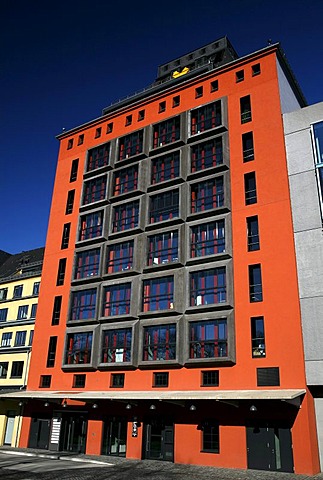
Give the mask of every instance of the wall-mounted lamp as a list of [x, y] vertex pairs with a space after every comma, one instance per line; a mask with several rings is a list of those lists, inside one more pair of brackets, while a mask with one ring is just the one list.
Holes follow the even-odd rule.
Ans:
[[47, 403], [46, 401], [44, 404], [45, 407], [48, 407], [49, 405], [48, 401]]
[[98, 407], [98, 406], [95, 402], [92, 406], [93, 409], [97, 409]]
[[196, 410], [196, 406], [192, 404], [189, 409], [191, 411], [195, 411]]
[[21, 400], [18, 404], [19, 407], [22, 407], [24, 404]]
[[128, 403], [125, 408], [128, 410], [132, 409], [132, 405], [129, 403]]
[[64, 408], [68, 407], [67, 406], [67, 402], [68, 401], [64, 400], [62, 406]]
[[151, 404], [149, 408], [151, 410], [156, 410], [156, 406], [153, 404]]
[[255, 405], [251, 405], [250, 407], [250, 411], [252, 412], [256, 412], [257, 411], [257, 407]]

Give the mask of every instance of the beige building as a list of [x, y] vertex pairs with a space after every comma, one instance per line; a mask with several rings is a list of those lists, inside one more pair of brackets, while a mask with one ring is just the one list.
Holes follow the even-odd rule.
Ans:
[[[43, 258], [44, 248], [39, 248], [34, 250], [28, 251], [13, 255], [2, 253], [0, 260], [0, 393], [8, 392], [25, 389], [27, 382], [31, 350], [37, 308]], [[0, 405], [0, 445], [18, 446], [21, 420], [24, 404], [16, 400], [1, 400]]]

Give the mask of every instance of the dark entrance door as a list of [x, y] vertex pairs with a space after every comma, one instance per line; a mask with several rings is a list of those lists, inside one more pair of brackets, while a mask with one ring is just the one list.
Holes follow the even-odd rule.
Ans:
[[126, 456], [127, 425], [127, 419], [120, 417], [111, 417], [105, 421], [104, 425], [103, 436], [102, 450], [102, 454], [105, 455]]
[[64, 451], [81, 453], [85, 453], [86, 440], [87, 426], [87, 419], [82, 415], [70, 414], [72, 415], [62, 417], [61, 432], [61, 437], [60, 435], [61, 443], [60, 450]]
[[51, 423], [50, 419], [32, 418], [29, 439], [29, 445], [28, 443], [29, 448], [48, 449], [49, 443], [50, 429]]
[[144, 458], [151, 459], [169, 461], [173, 462], [174, 458], [174, 428], [172, 422], [157, 417], [149, 420], [145, 425], [144, 452]]
[[247, 427], [247, 445], [248, 467], [250, 469], [266, 470], [288, 472], [294, 472], [291, 434], [290, 429], [288, 426], [258, 425], [254, 424], [254, 425]]

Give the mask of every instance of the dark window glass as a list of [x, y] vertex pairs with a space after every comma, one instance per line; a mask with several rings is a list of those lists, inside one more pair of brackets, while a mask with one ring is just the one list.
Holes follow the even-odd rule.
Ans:
[[111, 316], [129, 314], [130, 312], [131, 290], [131, 283], [127, 283], [104, 287], [104, 294], [102, 316], [106, 317]]
[[12, 336], [12, 332], [6, 332], [2, 334], [1, 343], [1, 347], [10, 347], [11, 345]]
[[54, 302], [52, 316], [52, 325], [58, 325], [60, 320], [60, 316], [62, 300], [62, 296], [57, 296], [54, 298]]
[[74, 279], [78, 279], [87, 278], [92, 276], [96, 276], [99, 274], [100, 258], [100, 248], [96, 248], [88, 251], [77, 252], [75, 261], [74, 274]]
[[216, 177], [216, 178], [197, 183], [191, 186], [191, 209], [192, 213], [195, 213], [220, 207], [224, 205], [224, 192], [223, 177]]
[[21, 298], [22, 296], [23, 289], [23, 285], [18, 285], [14, 287], [13, 296], [13, 298]]
[[148, 265], [166, 264], [174, 261], [178, 261], [178, 231], [171, 232], [167, 232], [148, 237]]
[[259, 250], [260, 246], [259, 237], [258, 216], [247, 217], [247, 239], [248, 251], [252, 251]]
[[82, 204], [85, 205], [93, 203], [105, 199], [106, 195], [106, 176], [102, 176], [85, 182], [84, 186], [83, 195], [83, 200]]
[[173, 102], [172, 106], [175, 107], [179, 106], [180, 104], [180, 97], [179, 95], [174, 97], [173, 98]]
[[113, 122], [109, 123], [107, 125], [107, 132], [106, 132], [107, 134], [112, 133], [113, 129]]
[[266, 368], [257, 368], [257, 386], [280, 386], [280, 374], [279, 367], [270, 367]]
[[84, 134], [80, 134], [82, 135], [79, 135], [78, 140], [78, 145], [82, 145], [84, 142]]
[[249, 265], [249, 286], [250, 298], [250, 302], [259, 302], [263, 300], [262, 285], [261, 265], [259, 264], [255, 264], [257, 265]]
[[0, 300], [2, 301], [7, 299], [8, 289], [9, 288], [1, 288], [0, 291]]
[[113, 195], [115, 196], [137, 190], [138, 186], [138, 165], [136, 165], [120, 170], [116, 170], [114, 174], [113, 191]]
[[157, 373], [153, 373], [153, 387], [168, 387], [169, 379], [169, 373], [167, 372], [159, 372]]
[[95, 318], [96, 302], [96, 288], [74, 292], [72, 294], [71, 309], [70, 316], [70, 320], [84, 320], [91, 319]]
[[51, 384], [51, 375], [41, 375], [40, 378], [40, 388], [50, 388]]
[[99, 138], [100, 137], [102, 132], [102, 128], [100, 127], [98, 128], [96, 128], [95, 134], [95, 138]]
[[123, 373], [120, 374], [111, 374], [111, 383], [110, 387], [115, 388], [124, 388], [125, 374]]
[[140, 110], [138, 113], [138, 121], [142, 121], [145, 117], [145, 110]]
[[64, 283], [65, 278], [66, 268], [67, 259], [65, 258], [59, 260], [59, 263], [57, 276], [56, 285], [59, 286], [63, 285]]
[[67, 148], [68, 150], [73, 148], [73, 139], [69, 139], [68, 141]]
[[239, 70], [241, 71], [236, 72], [236, 81], [237, 83], [243, 81], [244, 79], [244, 70]]
[[70, 176], [70, 182], [73, 182], [77, 180], [78, 169], [79, 163], [79, 159], [76, 159], [72, 161]]
[[29, 341], [28, 345], [31, 346], [33, 341], [34, 331], [35, 330], [31, 330], [29, 336]]
[[243, 157], [243, 161], [246, 162], [253, 160], [254, 160], [254, 149], [253, 136], [253, 132], [248, 132], [243, 134], [242, 135], [242, 145]]
[[161, 113], [165, 111], [166, 109], [166, 103], [167, 102], [163, 101], [159, 103], [159, 113]]
[[132, 115], [130, 115], [126, 116], [126, 118], [125, 125], [128, 126], [132, 124]]
[[176, 117], [171, 119], [161, 122], [153, 126], [153, 149], [167, 144], [173, 143], [180, 139], [180, 117]]
[[151, 178], [151, 183], [155, 184], [176, 178], [179, 176], [180, 156], [180, 152], [174, 152], [164, 156], [152, 159]]
[[37, 308], [38, 305], [36, 304], [32, 304], [31, 308], [31, 312], [30, 317], [32, 319], [36, 318]]
[[198, 86], [195, 90], [195, 98], [199, 98], [203, 96], [203, 88], [201, 85], [199, 88]]
[[218, 80], [215, 80], [211, 82], [211, 92], [217, 91], [219, 87], [218, 84]]
[[24, 362], [22, 361], [13, 361], [12, 364], [11, 374], [11, 378], [22, 378], [23, 372]]
[[123, 231], [134, 228], [138, 227], [139, 219], [139, 200], [138, 200], [124, 204], [119, 205], [114, 207], [113, 212], [113, 216], [112, 231], [113, 233]]
[[201, 143], [192, 147], [191, 148], [191, 171], [194, 172], [202, 170], [219, 165], [223, 163], [223, 152], [222, 137], [218, 137], [209, 141]]
[[75, 190], [70, 190], [68, 193], [67, 199], [66, 206], [65, 214], [71, 214], [73, 211], [75, 195]]
[[2, 379], [7, 378], [8, 370], [8, 368], [9, 362], [0, 362], [0, 378]]
[[68, 248], [69, 244], [70, 232], [71, 223], [66, 223], [68, 224], [64, 224], [63, 229], [61, 245], [61, 249], [65, 249]]
[[145, 280], [143, 283], [143, 312], [154, 311], [172, 309], [174, 308], [174, 280], [173, 276], [164, 277], [155, 279]]
[[47, 356], [47, 360], [46, 367], [49, 368], [54, 367], [55, 365], [56, 352], [57, 344], [57, 336], [51, 336], [49, 340], [48, 352]]
[[190, 274], [190, 305], [193, 306], [216, 304], [226, 302], [226, 271], [225, 267], [219, 267], [214, 269], [198, 271]]
[[251, 172], [244, 175], [245, 195], [245, 204], [248, 205], [252, 204], [257, 203], [257, 196], [256, 181], [255, 172]]
[[252, 351], [252, 357], [265, 357], [266, 355], [265, 337], [264, 326], [264, 317], [251, 317], [251, 329]]
[[212, 420], [210, 421], [203, 422], [202, 431], [202, 451], [206, 452], [219, 453], [219, 425]]
[[134, 242], [132, 239], [131, 241], [123, 242], [122, 243], [109, 245], [107, 251], [107, 273], [110, 273], [129, 270], [132, 268], [134, 251]]
[[103, 231], [103, 211], [99, 211], [94, 213], [93, 213], [82, 216], [81, 219], [80, 229], [78, 241], [92, 239], [101, 236]]
[[23, 319], [27, 319], [28, 315], [28, 310], [29, 306], [27, 305], [22, 305], [24, 306], [19, 306], [18, 309], [17, 319], [19, 320]]
[[39, 295], [40, 283], [41, 282], [34, 282], [33, 286], [33, 290], [32, 295], [36, 296]]
[[252, 65], [252, 76], [255, 76], [260, 74], [261, 72], [261, 67], [259, 63], [258, 64]]
[[93, 149], [89, 150], [88, 154], [87, 163], [87, 171], [91, 171], [108, 165], [109, 163], [110, 147], [110, 143], [105, 143], [107, 144], [101, 145]]
[[221, 253], [225, 251], [225, 220], [221, 220], [213, 222], [197, 225], [191, 228], [191, 257], [193, 258]]
[[160, 325], [148, 327], [144, 328], [143, 360], [146, 361], [159, 361], [172, 360], [176, 359], [176, 325]]
[[179, 217], [179, 190], [171, 190], [166, 192], [154, 195], [150, 198], [150, 223], [154, 223]]
[[8, 308], [4, 308], [0, 309], [0, 322], [3, 322], [7, 320]]
[[143, 130], [132, 133], [119, 139], [119, 143], [118, 156], [118, 161], [123, 160], [135, 155], [139, 154], [143, 152]]
[[67, 345], [65, 357], [65, 364], [87, 364], [91, 362], [91, 356], [93, 332], [79, 332], [77, 333], [68, 334], [67, 339]]
[[245, 123], [252, 121], [251, 104], [250, 95], [249, 95], [241, 98], [240, 99], [240, 106], [241, 122], [242, 124]]
[[122, 363], [131, 361], [131, 352], [132, 332], [132, 328], [124, 328], [122, 329], [116, 329], [104, 331], [103, 336], [102, 342], [102, 346], [101, 363]]
[[321, 204], [323, 204], [323, 122], [319, 122], [313, 125], [313, 130], [314, 140], [313, 144], [315, 152], [316, 170], [317, 175], [318, 187]]
[[220, 126], [222, 124], [221, 105], [221, 101], [216, 101], [216, 102], [209, 104], [194, 110], [191, 113], [191, 133], [192, 135], [203, 132], [210, 129]]
[[208, 371], [202, 371], [202, 379], [201, 386], [219, 386], [219, 371], [217, 370], [210, 370]]
[[221, 319], [219, 320], [213, 320], [194, 322], [190, 322], [190, 359], [199, 358], [203, 359], [225, 357], [227, 356], [227, 319]]
[[26, 331], [17, 331], [15, 337], [15, 341], [14, 346], [16, 347], [21, 346], [25, 346], [27, 333]]
[[75, 374], [73, 378], [73, 388], [84, 388], [85, 386], [86, 379], [86, 375], [84, 374]]

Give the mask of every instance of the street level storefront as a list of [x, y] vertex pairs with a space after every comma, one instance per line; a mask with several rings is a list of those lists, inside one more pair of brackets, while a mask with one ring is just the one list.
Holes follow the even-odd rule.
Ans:
[[192, 392], [188, 391], [156, 392], [135, 391], [131, 392], [79, 391], [56, 391], [50, 392], [29, 391], [7, 394], [6, 397], [18, 398], [24, 409], [19, 447], [39, 448], [54, 451], [64, 451], [91, 454], [114, 455], [140, 459], [156, 459], [178, 463], [190, 463], [222, 467], [243, 468], [289, 472], [304, 470], [300, 460], [302, 456], [300, 452], [304, 446], [304, 438], [309, 438], [305, 428], [308, 396], [305, 390], [299, 389], [273, 390], [222, 391]]

